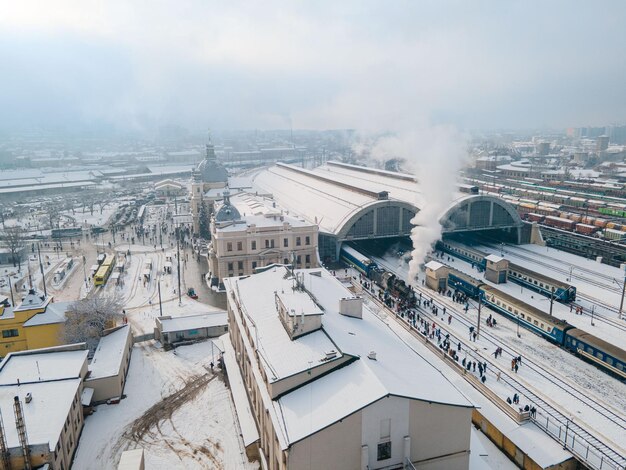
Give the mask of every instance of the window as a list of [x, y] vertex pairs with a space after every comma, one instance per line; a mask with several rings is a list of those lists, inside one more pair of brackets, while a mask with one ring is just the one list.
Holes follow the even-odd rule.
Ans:
[[378, 461], [385, 460], [391, 458], [391, 442], [389, 441], [390, 442], [386, 442], [378, 444], [377, 449], [377, 459]]
[[311, 256], [307, 254], [305, 257], [305, 262], [306, 264], [310, 264], [311, 260]]
[[228, 242], [227, 245], [227, 250], [228, 252], [232, 252], [233, 251], [233, 247], [232, 242]]
[[257, 265], [257, 263], [258, 262], [254, 261], [252, 263], [252, 268], [253, 270], [256, 269]]
[[256, 241], [252, 241], [251, 244], [251, 248], [252, 250], [256, 250], [257, 248], [257, 246]]
[[230, 262], [228, 264], [228, 271], [233, 271], [233, 264], [234, 263]]
[[267, 238], [265, 241], [265, 248], [269, 248], [270, 244], [269, 246], [269, 241]]
[[289, 264], [289, 262], [288, 258], [284, 258], [284, 263], [285, 265]]
[[301, 257], [302, 256], [298, 255], [296, 260], [296, 264], [299, 265], [301, 264]]
[[19, 336], [19, 331], [16, 329], [10, 329], [8, 330], [3, 330], [2, 333], [2, 337], [5, 338], [15, 337]]
[[273, 239], [271, 240], [270, 241], [270, 247], [273, 248], [275, 247], [275, 240]]
[[296, 246], [301, 246], [301, 237], [296, 237]]
[[391, 419], [384, 419], [380, 421], [380, 439], [389, 439], [390, 435]]
[[306, 236], [305, 239], [305, 245], [310, 245], [310, 236]]
[[242, 251], [243, 249], [242, 242], [240, 241], [241, 242], [237, 242], [237, 251]]
[[244, 269], [244, 265], [243, 261], [238, 261], [238, 268], [239, 270], [243, 270]]
[[288, 244], [288, 240], [286, 237], [283, 242], [284, 242], [283, 245], [284, 247], [288, 247], [289, 246]]

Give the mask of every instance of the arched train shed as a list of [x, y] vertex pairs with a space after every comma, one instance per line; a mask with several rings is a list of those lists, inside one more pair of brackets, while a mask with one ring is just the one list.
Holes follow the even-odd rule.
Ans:
[[[321, 260], [337, 260], [342, 242], [346, 241], [409, 236], [412, 228], [411, 220], [430, 195], [421, 193], [416, 176], [335, 162], [329, 162], [313, 170], [307, 170], [291, 165], [279, 163], [258, 173], [254, 179], [254, 186], [262, 192], [271, 193], [278, 204], [292, 215], [299, 216], [319, 226], [319, 251]], [[444, 234], [491, 231], [495, 236], [519, 243], [523, 224], [514, 207], [498, 197], [463, 193], [460, 186], [458, 196], [440, 217]]]

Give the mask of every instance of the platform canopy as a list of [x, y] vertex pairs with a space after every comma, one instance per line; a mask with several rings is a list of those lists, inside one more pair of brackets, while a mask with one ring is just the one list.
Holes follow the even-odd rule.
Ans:
[[[428, 194], [423, 194], [420, 190], [418, 179], [413, 175], [335, 162], [329, 162], [313, 170], [308, 170], [292, 165], [279, 163], [259, 172], [253, 179], [254, 188], [259, 192], [271, 194], [279, 205], [291, 215], [299, 216], [319, 226], [320, 236], [319, 248], [321, 258], [337, 259], [342, 241], [409, 236], [412, 228], [411, 220], [428, 199]], [[454, 201], [440, 217], [444, 233], [506, 228], [520, 229], [522, 222], [514, 207], [498, 197], [462, 193], [460, 187]]]

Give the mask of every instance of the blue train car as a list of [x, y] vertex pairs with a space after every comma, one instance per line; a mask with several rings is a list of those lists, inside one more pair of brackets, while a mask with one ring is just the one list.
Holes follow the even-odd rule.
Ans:
[[482, 301], [492, 309], [516, 322], [521, 326], [559, 345], [563, 345], [566, 332], [573, 327], [565, 321], [549, 315], [540, 310], [494, 288], [484, 284], [480, 289], [480, 296]]
[[455, 256], [462, 259], [467, 262], [477, 265], [484, 269], [486, 265], [485, 254], [479, 250], [468, 248], [454, 242], [445, 240], [437, 242], [436, 248], [444, 252]]
[[509, 263], [508, 280], [535, 291], [546, 297], [550, 297], [554, 294], [554, 299], [560, 302], [567, 303], [576, 300], [576, 287], [532, 271], [513, 263]]
[[367, 277], [369, 277], [372, 270], [376, 269], [377, 265], [370, 259], [360, 253], [355, 249], [347, 245], [343, 245], [340, 252], [340, 259], [345, 262], [353, 266], [360, 272]]
[[484, 283], [450, 267], [448, 275], [448, 285], [456, 290], [460, 290], [469, 297], [474, 298], [478, 298], [480, 292], [480, 288]]
[[565, 338], [564, 347], [587, 361], [596, 365], [623, 380], [626, 379], [626, 352], [623, 350], [591, 334], [576, 328], [568, 330]]

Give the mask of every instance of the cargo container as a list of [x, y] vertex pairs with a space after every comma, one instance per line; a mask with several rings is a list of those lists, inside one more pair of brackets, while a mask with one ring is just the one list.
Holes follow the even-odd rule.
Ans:
[[575, 226], [576, 222], [575, 221], [563, 218], [550, 216], [546, 216], [544, 222], [546, 225], [555, 227], [567, 230], [573, 230]]

